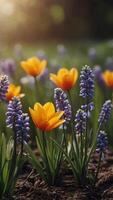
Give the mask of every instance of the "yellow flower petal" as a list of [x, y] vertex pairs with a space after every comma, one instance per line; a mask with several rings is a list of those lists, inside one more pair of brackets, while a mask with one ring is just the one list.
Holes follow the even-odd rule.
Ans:
[[7, 100], [11, 100], [14, 96], [20, 96], [21, 94], [20, 95], [21, 89], [21, 87], [19, 86], [15, 86], [14, 84], [10, 84], [8, 90], [8, 91], [6, 95]]
[[47, 103], [43, 105], [42, 105], [39, 103], [35, 103], [34, 108], [34, 110], [30, 108], [29, 109], [30, 113], [34, 123], [36, 126], [37, 127], [43, 131], [48, 131], [53, 129], [54, 128], [55, 128], [60, 125], [65, 121], [61, 119], [59, 119], [63, 116], [64, 112], [65, 111], [55, 112], [55, 108], [53, 104], [54, 103], [49, 102]]
[[47, 113], [47, 115], [48, 121], [55, 113], [55, 108], [53, 103], [49, 102], [45, 104], [43, 108], [44, 108], [46, 113]]
[[62, 82], [58, 79], [57, 75], [50, 73], [50, 80], [54, 83], [59, 87], [60, 87], [61, 83]]
[[69, 72], [69, 70], [65, 68], [61, 68], [58, 72], [57, 74], [59, 78], [60, 77], [61, 78], [64, 74], [68, 74]]
[[47, 61], [46, 60], [42, 60], [42, 61], [37, 58], [37, 57], [33, 57], [26, 60], [27, 61], [22, 61], [21, 64], [22, 67], [26, 73], [30, 75], [35, 77], [39, 75], [44, 71], [47, 64]]
[[78, 72], [76, 68], [71, 68], [73, 69], [69, 70], [65, 68], [61, 68], [57, 73], [56, 75], [54, 74], [50, 74], [50, 80], [59, 87], [63, 89], [64, 90], [69, 90], [73, 87], [76, 82], [78, 78]]
[[46, 122], [47, 120], [47, 114], [43, 107], [40, 103], [36, 103], [34, 106], [34, 110], [38, 113], [39, 118], [38, 122], [40, 119], [40, 124], [41, 122], [42, 121]]
[[33, 121], [37, 128], [38, 127], [40, 130], [41, 128], [44, 132], [46, 125], [47, 121], [46, 123], [46, 116], [45, 118], [41, 117], [43, 116], [42, 112], [40, 116], [40, 112], [34, 111], [33, 109], [29, 108], [30, 113]]
[[61, 120], [60, 120], [53, 124], [50, 125], [52, 126], [48, 125], [45, 130], [46, 131], [50, 131], [55, 128], [56, 128], [64, 123], [66, 121], [63, 119]]

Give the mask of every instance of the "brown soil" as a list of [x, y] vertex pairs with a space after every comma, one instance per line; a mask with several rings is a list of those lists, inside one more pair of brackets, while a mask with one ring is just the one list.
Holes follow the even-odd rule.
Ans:
[[[62, 180], [59, 186], [55, 187], [49, 187], [41, 180], [39, 176], [36, 172], [36, 170], [33, 170], [31, 166], [27, 164], [24, 168], [22, 173], [18, 180], [14, 193], [13, 197], [9, 197], [5, 199], [10, 200], [113, 200], [113, 155], [111, 152], [107, 152], [105, 162], [104, 160], [99, 174], [99, 179], [97, 183], [95, 188], [91, 188], [93, 187], [87, 185], [83, 187], [81, 187], [76, 184], [72, 174], [71, 170], [65, 170], [65, 171], [62, 176]], [[97, 160], [97, 155], [96, 157], [93, 161], [93, 166], [96, 164]]]

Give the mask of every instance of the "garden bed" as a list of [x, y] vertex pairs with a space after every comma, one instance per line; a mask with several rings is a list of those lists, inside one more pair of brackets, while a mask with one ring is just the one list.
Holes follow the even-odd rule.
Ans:
[[[75, 181], [73, 177], [73, 175], [69, 169], [62, 170], [62, 176], [61, 181], [59, 185], [55, 187], [49, 187], [40, 179], [39, 175], [37, 175], [36, 171], [32, 169], [31, 165], [27, 164], [24, 167], [22, 173], [19, 178], [17, 182], [16, 188], [12, 197], [8, 197], [5, 199], [10, 200], [61, 200], [109, 200], [113, 199], [113, 153], [107, 151], [105, 161], [103, 162], [102, 167], [99, 174], [99, 180], [97, 183], [95, 188], [92, 188], [90, 185], [86, 185], [83, 187], [78, 186]], [[95, 156], [93, 160], [93, 162], [91, 168], [93, 168], [97, 161], [97, 156]]]

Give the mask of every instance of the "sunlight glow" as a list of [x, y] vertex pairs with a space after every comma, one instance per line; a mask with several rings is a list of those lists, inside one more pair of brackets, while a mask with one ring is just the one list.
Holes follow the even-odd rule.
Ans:
[[14, 2], [13, 1], [5, 0], [0, 0], [0, 15], [5, 15], [9, 16], [13, 14], [14, 10]]

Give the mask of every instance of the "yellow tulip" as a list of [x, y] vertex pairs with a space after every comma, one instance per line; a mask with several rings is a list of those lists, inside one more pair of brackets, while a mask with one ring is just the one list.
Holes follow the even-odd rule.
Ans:
[[15, 95], [17, 97], [21, 97], [24, 95], [20, 93], [21, 91], [21, 86], [15, 86], [14, 84], [10, 84], [8, 90], [8, 92], [6, 94], [6, 98], [8, 101], [12, 99]]
[[106, 70], [102, 75], [103, 78], [106, 85], [111, 88], [113, 89], [113, 72], [112, 72], [108, 70]]
[[44, 72], [45, 68], [46, 68], [47, 62], [46, 60], [40, 60], [36, 57], [31, 57], [33, 58], [30, 58], [25, 61], [23, 61], [21, 62], [21, 66], [27, 74], [31, 75], [31, 76], [35, 77], [39, 75]]
[[75, 84], [78, 78], [78, 70], [75, 68], [73, 68], [69, 70], [65, 68], [61, 68], [57, 73], [58, 74], [55, 74], [51, 73], [50, 76], [50, 80], [57, 86], [63, 89], [64, 90], [70, 90]]
[[41, 129], [43, 131], [50, 131], [64, 123], [65, 121], [66, 120], [60, 118], [62, 117], [64, 113], [63, 111], [57, 112], [55, 112], [55, 108], [53, 103], [49, 102], [47, 103], [43, 105], [42, 105], [39, 103], [35, 103], [34, 108], [34, 109], [29, 108], [30, 113], [33, 121], [37, 128]]

